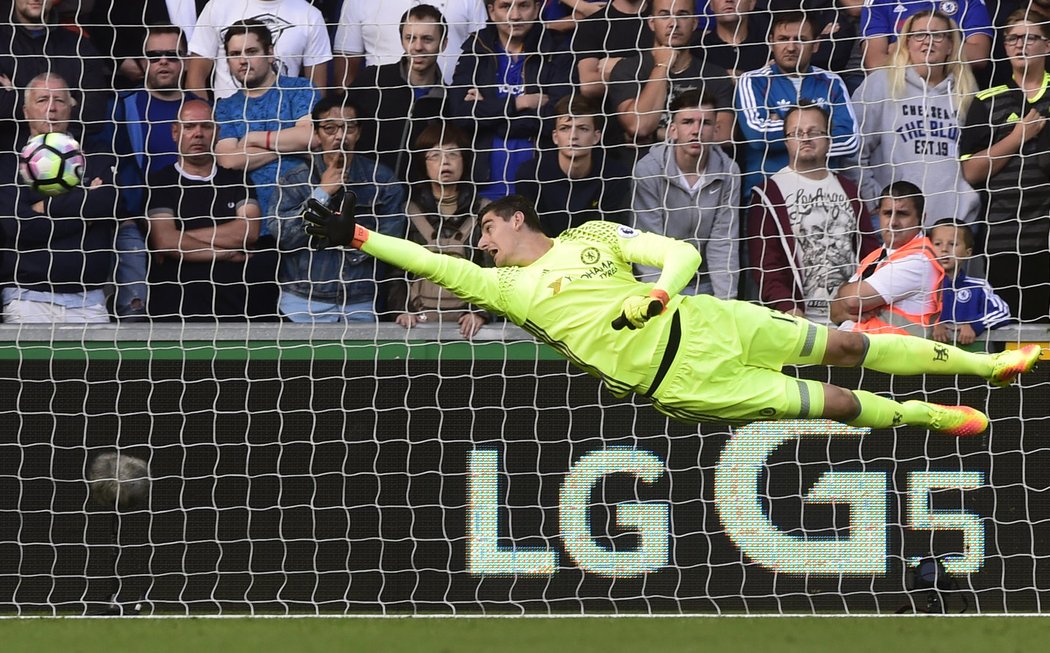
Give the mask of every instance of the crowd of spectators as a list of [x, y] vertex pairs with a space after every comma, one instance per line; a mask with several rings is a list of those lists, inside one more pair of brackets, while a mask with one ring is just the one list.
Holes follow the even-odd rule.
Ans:
[[[94, 322], [150, 320], [281, 320], [305, 323], [390, 320], [407, 328], [448, 322], [469, 338], [494, 317], [355, 250], [315, 249], [302, 228], [301, 212], [310, 200], [336, 208], [353, 192], [363, 225], [478, 262], [476, 211], [488, 201], [516, 192], [534, 202], [548, 236], [599, 218], [694, 242], [705, 262], [686, 292], [749, 300], [851, 329], [901, 331], [969, 345], [983, 331], [1011, 322], [1050, 322], [1050, 20], [1045, 0], [950, 0], [431, 0], [150, 0], [138, 3], [6, 0], [0, 36], [0, 280], [4, 322]], [[83, 187], [56, 198], [42, 197], [18, 178], [18, 153], [32, 134], [66, 131], [80, 141], [88, 161]]]

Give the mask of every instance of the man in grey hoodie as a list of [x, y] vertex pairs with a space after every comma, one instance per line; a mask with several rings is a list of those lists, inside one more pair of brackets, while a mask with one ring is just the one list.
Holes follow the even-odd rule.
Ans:
[[[687, 294], [710, 294], [723, 299], [736, 298], [739, 273], [739, 218], [740, 172], [738, 166], [718, 145], [715, 138], [716, 101], [698, 90], [690, 90], [679, 95], [670, 105], [671, 119], [668, 129], [668, 142], [654, 146], [637, 164], [635, 170], [636, 188], [634, 202], [636, 228], [693, 243], [702, 254], [703, 262], [696, 276], [683, 292]], [[638, 266], [635, 272], [644, 280], [655, 280], [660, 270]]]

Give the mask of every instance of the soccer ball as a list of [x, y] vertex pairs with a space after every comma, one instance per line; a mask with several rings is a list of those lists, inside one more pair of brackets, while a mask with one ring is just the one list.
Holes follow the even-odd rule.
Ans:
[[147, 499], [150, 489], [150, 472], [147, 462], [140, 458], [123, 453], [105, 452], [96, 457], [88, 470], [87, 478], [92, 498], [99, 504], [107, 508], [126, 509], [137, 507]]
[[20, 153], [20, 171], [25, 182], [38, 192], [48, 196], [55, 196], [69, 191], [81, 184], [85, 166], [85, 159], [78, 142], [67, 134], [60, 132], [50, 132], [32, 137]]

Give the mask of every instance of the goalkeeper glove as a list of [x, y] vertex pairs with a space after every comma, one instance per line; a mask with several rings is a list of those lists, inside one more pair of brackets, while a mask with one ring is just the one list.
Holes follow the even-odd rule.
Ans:
[[[364, 239], [359, 237], [356, 216], [357, 195], [351, 190], [347, 189], [344, 193], [341, 212], [337, 213], [313, 198], [309, 199], [302, 217], [305, 223], [304, 228], [305, 232], [316, 239], [313, 244], [316, 249], [324, 249], [331, 246], [346, 246], [359, 245]], [[360, 231], [365, 232], [362, 227]]]
[[649, 319], [662, 313], [669, 301], [669, 297], [664, 290], [655, 289], [647, 296], [634, 296], [626, 298], [621, 307], [621, 315], [612, 321], [612, 327], [616, 330], [627, 328], [632, 330], [642, 328]]

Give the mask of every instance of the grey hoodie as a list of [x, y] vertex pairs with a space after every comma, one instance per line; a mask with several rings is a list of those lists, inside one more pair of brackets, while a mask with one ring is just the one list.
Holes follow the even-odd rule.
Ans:
[[909, 181], [923, 190], [926, 202], [926, 227], [945, 217], [972, 223], [976, 219], [980, 206], [979, 196], [961, 176], [958, 147], [961, 120], [952, 104], [954, 78], [950, 76], [932, 88], [910, 67], [905, 72], [905, 86], [900, 98], [891, 97], [888, 68], [872, 71], [853, 95], [853, 102], [861, 132], [860, 169], [850, 175], [859, 178], [861, 195], [874, 213], [882, 188], [895, 181]]
[[[693, 243], [701, 253], [703, 261], [697, 276], [682, 293], [687, 294], [710, 294], [723, 299], [736, 298], [739, 272], [739, 227], [740, 169], [719, 146], [710, 146], [707, 167], [693, 192], [684, 188], [680, 170], [675, 162], [670, 145], [660, 144], [651, 148], [648, 154], [637, 163], [635, 169], [635, 192], [633, 204], [636, 228]], [[654, 268], [636, 265], [636, 272], [643, 281], [655, 281], [660, 272]]]

